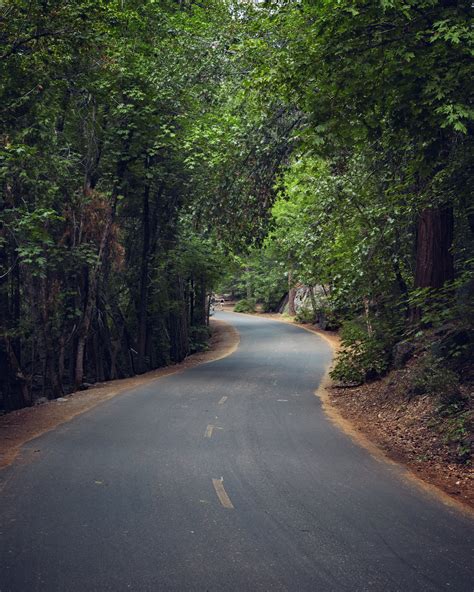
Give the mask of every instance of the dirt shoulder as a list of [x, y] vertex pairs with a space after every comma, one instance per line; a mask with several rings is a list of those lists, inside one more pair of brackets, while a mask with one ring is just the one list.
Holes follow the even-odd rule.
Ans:
[[[330, 419], [361, 445], [375, 456], [402, 465], [408, 470], [406, 476], [424, 489], [429, 491], [444, 502], [470, 514], [474, 514], [474, 472], [470, 466], [454, 461], [453, 447], [444, 437], [439, 417], [436, 413], [436, 403], [432, 397], [426, 396], [409, 399], [407, 395], [407, 382], [411, 370], [408, 366], [404, 371], [394, 371], [382, 379], [356, 387], [338, 388], [329, 377], [329, 368], [323, 383], [315, 394], [322, 400], [324, 410]], [[324, 337], [336, 354], [341, 345], [337, 333], [323, 331], [311, 325], [295, 323], [292, 317], [269, 313], [253, 313], [258, 316], [293, 324]]]
[[441, 419], [436, 409], [438, 404], [431, 395], [420, 396], [409, 399], [406, 395], [406, 384], [410, 369], [395, 371], [382, 379], [354, 388], [336, 388], [332, 383], [326, 386], [326, 402], [367, 436], [370, 441], [375, 443], [385, 455], [394, 461], [405, 465], [414, 475], [430, 485], [438, 488], [454, 501], [459, 502], [474, 510], [474, 473], [470, 466], [456, 461], [456, 453], [446, 436], [451, 419]]
[[209, 349], [192, 355], [185, 359], [182, 363], [158, 369], [138, 376], [96, 384], [86, 391], [80, 391], [38, 406], [21, 409], [0, 417], [0, 469], [6, 467], [14, 460], [25, 443], [47, 432], [102, 403], [126, 391], [132, 390], [166, 376], [177, 373], [204, 363], [212, 362], [227, 356], [237, 349], [239, 342], [239, 334], [233, 327], [223, 321], [211, 319], [212, 334], [209, 343]]

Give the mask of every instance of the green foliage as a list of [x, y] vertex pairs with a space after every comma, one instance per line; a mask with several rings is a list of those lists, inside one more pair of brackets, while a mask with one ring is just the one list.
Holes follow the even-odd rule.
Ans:
[[294, 320], [298, 323], [313, 323], [315, 320], [316, 312], [311, 308], [313, 307], [303, 307], [298, 310]]
[[436, 414], [431, 423], [431, 427], [435, 428], [441, 435], [444, 441], [455, 449], [456, 458], [459, 463], [470, 463], [472, 458], [472, 447], [473, 415], [469, 399], [460, 389], [458, 375], [454, 372], [443, 368], [439, 361], [428, 356], [419, 369], [416, 378], [418, 388], [422, 391], [437, 396], [440, 404], [436, 409]]
[[411, 393], [416, 396], [426, 394], [432, 395], [438, 397], [442, 404], [446, 406], [454, 404], [458, 401], [460, 396], [459, 385], [459, 376], [455, 372], [448, 369], [443, 365], [439, 359], [431, 355], [426, 355], [417, 367], [411, 382]]
[[[193, 219], [196, 201], [203, 198], [203, 174], [211, 176], [208, 167], [197, 171], [193, 159], [194, 129], [201, 126], [219, 100], [221, 83], [228, 70], [227, 41], [236, 25], [225, 1], [207, 0], [203, 3], [141, 2], [79, 2], [29, 3], [20, 0], [0, 9], [9, 15], [0, 34], [0, 102], [0, 276], [0, 365], [7, 370], [0, 379], [0, 406], [11, 408], [30, 403], [39, 390], [53, 398], [81, 383], [85, 374], [92, 381], [134, 374], [183, 357], [203, 344], [207, 330], [206, 297], [218, 280], [227, 261], [208, 226]], [[21, 386], [17, 376], [25, 377]]]
[[208, 341], [210, 337], [210, 331], [209, 327], [200, 325], [202, 326], [192, 326], [190, 329], [190, 333], [189, 337], [190, 341], [190, 354], [206, 350], [208, 346]]
[[472, 288], [474, 280], [474, 260], [470, 259], [463, 262], [463, 268], [456, 279], [445, 283], [444, 287], [435, 289], [427, 287], [412, 290], [409, 297], [409, 303], [412, 309], [416, 309], [420, 311], [419, 327], [441, 327], [457, 321], [462, 318], [465, 326], [474, 326], [474, 302], [472, 298]]
[[251, 249], [247, 255], [233, 256], [232, 260], [227, 259], [226, 267], [228, 272], [219, 285], [218, 291], [223, 293], [232, 292], [236, 298], [252, 295], [249, 297], [259, 302], [264, 312], [275, 311], [278, 305], [285, 294], [288, 284], [287, 273], [284, 263], [279, 260], [278, 254], [274, 252], [273, 245], [266, 240], [261, 249]]
[[235, 304], [234, 310], [235, 312], [246, 313], [250, 313], [255, 312], [256, 308], [256, 303], [255, 299], [243, 299], [239, 301]]
[[[450, 411], [450, 416], [447, 417], [447, 421], [443, 422], [444, 432], [444, 438], [445, 442], [455, 446], [457, 459], [462, 463], [470, 463], [472, 458], [473, 444], [472, 445], [473, 421], [472, 412], [466, 411], [459, 413], [459, 411]], [[447, 414], [444, 411], [443, 415]]]
[[[389, 366], [391, 347], [396, 340], [440, 329], [435, 341], [436, 356], [455, 373], [466, 363], [473, 343], [458, 332], [461, 318], [466, 330], [473, 326], [472, 289], [473, 210], [471, 196], [474, 154], [471, 92], [473, 39], [469, 7], [429, 0], [361, 3], [316, 1], [286, 2], [97, 2], [87, 0], [34, 3], [21, 0], [7, 3], [8, 18], [0, 34], [0, 130], [0, 274], [5, 281], [0, 288], [0, 361], [9, 373], [1, 388], [7, 393], [20, 392], [17, 376], [25, 375], [28, 388], [44, 368], [43, 387], [69, 379], [77, 363], [78, 342], [84, 341], [87, 371], [111, 376], [129, 374], [182, 358], [205, 339], [206, 297], [215, 288], [245, 296], [247, 310], [253, 310], [257, 300], [264, 310], [274, 310], [290, 285], [319, 286], [325, 295], [314, 307], [316, 316], [336, 325], [345, 317], [344, 348], [335, 371], [341, 380], [359, 381], [383, 374]], [[433, 263], [434, 246], [418, 244], [422, 211], [446, 211], [443, 228], [433, 226], [433, 244], [444, 244], [441, 280], [419, 279], [419, 267]], [[89, 352], [99, 349], [103, 365], [93, 366]], [[20, 371], [7, 353], [19, 352]], [[301, 320], [314, 315], [302, 309]]]
[[393, 339], [387, 336], [380, 327], [378, 331], [368, 331], [363, 320], [357, 319], [343, 323], [341, 331], [341, 349], [337, 356], [336, 363], [330, 375], [334, 379], [346, 383], [361, 383], [367, 380], [382, 376], [389, 367], [390, 358]]
[[[471, 197], [467, 188], [472, 184], [474, 146], [472, 140], [473, 115], [469, 90], [472, 77], [473, 37], [468, 6], [456, 7], [437, 1], [417, 0], [409, 5], [376, 1], [363, 7], [347, 2], [270, 2], [260, 14], [260, 37], [243, 44], [257, 56], [266, 53], [266, 62], [253, 71], [252, 85], [298, 109], [302, 117], [294, 130], [292, 158], [287, 159], [275, 187], [277, 194], [265, 248], [276, 254], [276, 260], [292, 272], [293, 282], [326, 287], [330, 309], [349, 319], [357, 319], [364, 311], [371, 320], [372, 328], [351, 331], [336, 373], [359, 381], [386, 372], [390, 362], [390, 349], [395, 339], [431, 327], [459, 323], [459, 318], [472, 327], [472, 272], [468, 272], [473, 245]], [[422, 211], [439, 208], [454, 212], [454, 236], [451, 242], [449, 214], [433, 232], [435, 245], [444, 241], [444, 260], [428, 261], [428, 252], [435, 253], [436, 247], [418, 244]], [[450, 259], [453, 255], [455, 280], [436, 292], [420, 286], [440, 284], [435, 272], [451, 281]], [[466, 365], [466, 344], [452, 346], [452, 354], [443, 353], [445, 362], [456, 357]], [[434, 270], [421, 281], [419, 270], [431, 264]]]

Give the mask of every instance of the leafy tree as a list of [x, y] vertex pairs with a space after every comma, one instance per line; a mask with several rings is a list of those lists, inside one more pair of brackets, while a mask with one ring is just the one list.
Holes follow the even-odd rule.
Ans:
[[[32, 403], [38, 396], [54, 397], [88, 382], [129, 375], [187, 356], [192, 345], [191, 326], [207, 323], [204, 298], [214, 280], [208, 262], [197, 246], [199, 229], [188, 235], [180, 229], [184, 223], [190, 231], [194, 222], [182, 215], [195, 196], [189, 137], [197, 119], [206, 115], [219, 89], [225, 65], [225, 52], [216, 42], [227, 27], [234, 27], [228, 4], [210, 0], [204, 3], [146, 2], [58, 2], [6, 2], [1, 9], [8, 18], [1, 34], [4, 50], [0, 57], [2, 110], [0, 117], [3, 130], [0, 145], [1, 286], [0, 291], [1, 342], [0, 347], [1, 405], [8, 409]], [[176, 254], [182, 252], [195, 263], [184, 267]]]

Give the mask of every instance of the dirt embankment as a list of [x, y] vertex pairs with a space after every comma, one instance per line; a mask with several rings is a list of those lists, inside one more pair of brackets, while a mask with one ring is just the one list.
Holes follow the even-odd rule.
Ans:
[[[404, 465], [410, 471], [409, 475], [447, 503], [460, 503], [459, 507], [471, 512], [474, 508], [474, 473], [470, 465], [457, 462], [453, 444], [448, 441], [445, 434], [449, 427], [436, 411], [438, 402], [430, 395], [410, 398], [406, 395], [412, 368], [408, 367], [400, 371], [394, 371], [382, 379], [356, 387], [337, 388], [328, 375], [317, 392], [330, 419], [373, 454]], [[291, 317], [270, 313], [254, 313], [260, 316], [294, 324], [319, 335], [329, 342], [335, 354], [340, 346], [340, 341], [336, 333], [323, 331], [309, 324], [297, 324]]]
[[328, 403], [366, 435], [373, 442], [391, 459], [408, 467], [414, 475], [426, 482], [439, 488], [454, 500], [461, 502], [474, 509], [474, 472], [469, 464], [458, 461], [456, 447], [447, 435], [452, 428], [453, 418], [441, 418], [437, 410], [439, 404], [434, 397], [427, 395], [408, 398], [407, 393], [410, 368], [400, 371], [394, 371], [382, 379], [354, 388], [337, 388], [333, 385], [329, 385], [326, 390]]
[[191, 355], [179, 364], [162, 368], [134, 377], [100, 383], [86, 391], [81, 391], [38, 406], [21, 409], [0, 417], [0, 469], [8, 465], [14, 460], [23, 444], [91, 409], [97, 405], [114, 397], [124, 392], [129, 391], [158, 379], [196, 366], [200, 364], [214, 361], [231, 354], [237, 348], [239, 341], [239, 333], [231, 326], [224, 322], [211, 319], [211, 326], [212, 332], [208, 350]]

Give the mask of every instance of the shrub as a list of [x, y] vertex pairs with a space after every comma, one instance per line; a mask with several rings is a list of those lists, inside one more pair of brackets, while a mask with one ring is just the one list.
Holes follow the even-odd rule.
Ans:
[[313, 307], [302, 307], [297, 311], [296, 315], [295, 320], [298, 323], [314, 323], [315, 317], [315, 313], [312, 308]]
[[375, 333], [369, 335], [362, 321], [345, 321], [341, 330], [341, 341], [342, 347], [337, 357], [335, 366], [331, 373], [331, 378], [347, 383], [361, 383], [367, 380], [381, 376], [386, 373], [389, 366], [391, 343], [391, 339], [384, 339], [382, 335]]
[[438, 359], [431, 355], [426, 355], [422, 362], [418, 366], [411, 381], [410, 395], [416, 395], [429, 394], [439, 397], [440, 401], [443, 405], [450, 405], [459, 400], [460, 394], [458, 374], [448, 368]]
[[469, 399], [462, 392], [460, 386], [460, 378], [457, 373], [446, 366], [445, 361], [428, 353], [417, 367], [411, 382], [410, 396], [426, 394], [437, 397], [440, 403], [436, 410], [439, 417], [435, 422], [439, 430], [444, 436], [444, 441], [455, 448], [457, 462], [467, 463], [471, 457], [472, 451], [472, 414], [469, 408]]
[[451, 413], [451, 416], [447, 418], [444, 434], [444, 438], [445, 442], [451, 445], [455, 448], [456, 456], [456, 460], [461, 463], [469, 463], [472, 457], [472, 452], [473, 444], [472, 440], [473, 426], [472, 414], [468, 411]]
[[235, 313], [236, 312], [240, 312], [245, 313], [255, 312], [256, 308], [256, 303], [255, 299], [249, 298], [251, 299], [243, 299], [237, 302], [234, 308]]
[[341, 320], [340, 316], [336, 310], [328, 306], [320, 307], [316, 312], [316, 321], [320, 328], [324, 330], [338, 330], [341, 326]]
[[208, 341], [210, 337], [210, 331], [209, 327], [202, 325], [197, 326], [193, 326], [190, 328], [189, 339], [190, 349], [190, 353], [195, 353], [207, 349], [208, 345]]

